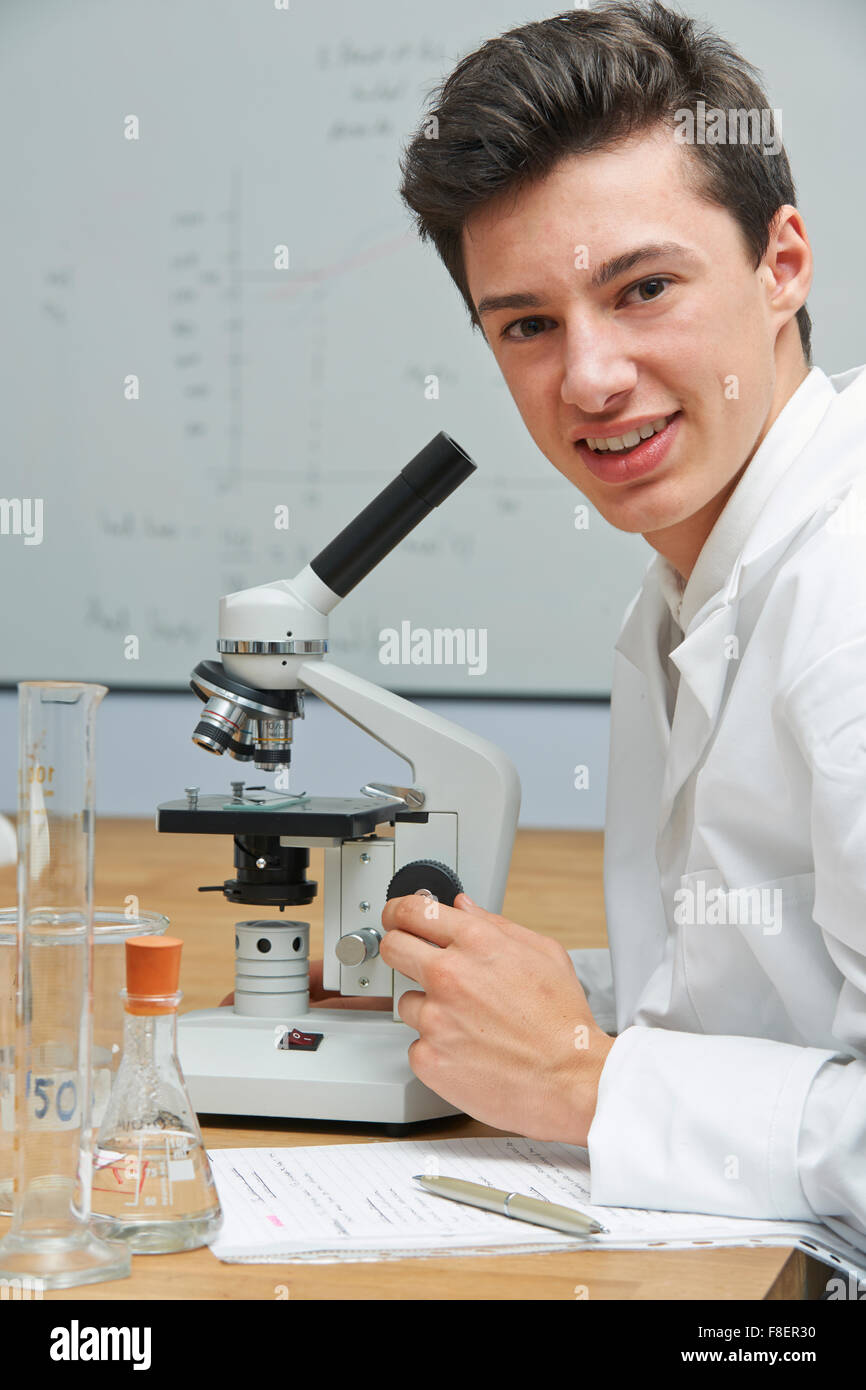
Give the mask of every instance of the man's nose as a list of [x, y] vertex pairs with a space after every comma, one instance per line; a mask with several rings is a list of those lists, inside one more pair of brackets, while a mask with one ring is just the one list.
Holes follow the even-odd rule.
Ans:
[[637, 380], [637, 367], [626, 351], [622, 331], [617, 325], [584, 318], [574, 318], [565, 324], [561, 393], [563, 401], [588, 416], [611, 409], [614, 398], [633, 389]]

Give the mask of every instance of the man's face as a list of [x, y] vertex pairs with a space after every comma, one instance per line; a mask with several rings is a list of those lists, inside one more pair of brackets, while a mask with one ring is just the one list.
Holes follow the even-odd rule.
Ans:
[[[684, 184], [685, 161], [693, 156], [661, 126], [607, 152], [567, 157], [549, 176], [519, 193], [503, 195], [476, 213], [464, 227], [463, 246], [469, 286], [488, 341], [529, 432], [542, 453], [619, 529], [646, 535], [685, 523], [705, 509], [718, 512], [767, 429], [775, 382], [774, 342], [782, 323], [767, 302], [773, 278], [766, 266], [752, 268], [735, 221], [726, 210], [704, 203]], [[657, 443], [642, 442], [637, 456], [596, 453], [574, 440], [619, 434], [617, 426], [678, 416]], [[684, 251], [666, 250], [621, 271], [602, 286], [591, 283], [604, 263], [649, 245], [678, 244]], [[535, 295], [535, 303], [483, 311], [486, 298], [525, 293]]]

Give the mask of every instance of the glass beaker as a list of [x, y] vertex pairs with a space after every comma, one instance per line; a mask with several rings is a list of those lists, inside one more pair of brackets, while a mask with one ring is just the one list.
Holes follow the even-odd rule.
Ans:
[[[165, 933], [170, 921], [164, 914], [142, 910], [132, 911], [133, 903], [123, 908], [93, 908], [92, 1000], [93, 1010], [91, 1121], [94, 1139], [100, 1125], [122, 1051], [124, 1016], [121, 994], [125, 981], [125, 941], [128, 937]], [[14, 1073], [15, 985], [17, 977], [17, 907], [0, 909], [0, 1216], [11, 1215], [14, 1165]]]
[[123, 1054], [95, 1146], [92, 1206], [96, 1227], [112, 1239], [124, 1239], [136, 1253], [160, 1253], [190, 1249], [209, 1243], [222, 1226], [222, 1213], [202, 1135], [186, 1089], [176, 1052], [176, 1010], [181, 997], [178, 986], [182, 942], [175, 937], [136, 937], [126, 941], [127, 988], [123, 993], [125, 1016]]
[[94, 714], [107, 689], [101, 685], [67, 682], [23, 682], [19, 684], [18, 898], [14, 1054], [11, 1078], [14, 1110], [15, 1164], [12, 1228], [0, 1244], [0, 1278], [32, 1280], [42, 1288], [60, 1288], [128, 1276], [131, 1267], [128, 1249], [102, 1240], [90, 1227], [91, 1178], [92, 908], [94, 800]]

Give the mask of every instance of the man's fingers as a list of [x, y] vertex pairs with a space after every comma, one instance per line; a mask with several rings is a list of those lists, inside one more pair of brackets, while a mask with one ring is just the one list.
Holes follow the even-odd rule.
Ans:
[[[519, 944], [529, 946], [547, 956], [559, 953], [562, 948], [554, 940], [499, 915], [491, 913], [467, 899], [465, 894], [458, 894], [452, 908], [424, 896], [415, 894], [386, 901], [381, 920], [389, 935], [395, 928], [437, 947], [444, 947], [455, 944], [459, 947], [462, 934], [470, 924], [480, 925], [485, 922], [493, 933], [497, 931]], [[409, 970], [402, 970], [413, 979], [417, 977]], [[387, 963], [401, 969], [396, 963], [386, 958]], [[467, 907], [462, 906], [468, 901], [471, 905]]]
[[505, 934], [518, 941], [533, 945], [542, 951], [546, 949], [545, 944], [548, 940], [543, 935], [499, 915], [491, 913], [469, 899], [465, 893], [461, 893], [454, 899], [454, 907], [471, 915], [486, 920], [499, 927]]
[[440, 947], [413, 934], [393, 927], [381, 942], [379, 953], [386, 965], [424, 987], [425, 962], [440, 956]]
[[382, 923], [389, 932], [396, 929], [410, 933], [436, 945], [444, 947], [454, 941], [459, 931], [461, 918], [460, 912], [425, 896], [414, 894], [405, 897], [395, 898], [386, 901], [382, 916]]
[[443, 947], [459, 941], [461, 933], [469, 924], [470, 919], [475, 922], [486, 922], [516, 939], [536, 938], [535, 933], [473, 903], [471, 909], [461, 907], [466, 895], [458, 894], [452, 908], [431, 897], [414, 894], [386, 901], [381, 921], [388, 931], [398, 928]]
[[398, 1005], [398, 1012], [401, 1019], [407, 1026], [419, 1032], [420, 1010], [426, 999], [426, 995], [420, 991], [406, 991], [401, 995]]

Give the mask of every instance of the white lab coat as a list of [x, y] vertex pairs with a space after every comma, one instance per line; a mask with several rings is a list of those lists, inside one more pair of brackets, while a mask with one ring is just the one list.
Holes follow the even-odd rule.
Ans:
[[[866, 368], [830, 378], [837, 394], [810, 418], [800, 453], [790, 451], [722, 586], [692, 616], [681, 641], [659, 579], [668, 563], [654, 556], [616, 644], [605, 844], [605, 896], [612, 982], [601, 953], [571, 952], [599, 1022], [618, 1034], [601, 1076], [596, 1115], [588, 1137], [594, 1203], [768, 1218], [823, 1220], [854, 1244], [866, 1249]], [[683, 923], [684, 888], [727, 914], [727, 925]], [[729, 894], [756, 885], [772, 891], [762, 902], [782, 909], [744, 919]], [[674, 702], [667, 672], [667, 652], [680, 674]]]

